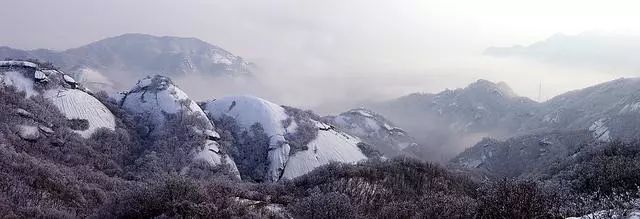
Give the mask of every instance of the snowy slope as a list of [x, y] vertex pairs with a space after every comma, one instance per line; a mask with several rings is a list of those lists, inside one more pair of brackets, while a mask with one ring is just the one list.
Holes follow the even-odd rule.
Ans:
[[89, 137], [99, 128], [115, 129], [115, 119], [113, 115], [102, 103], [92, 96], [84, 91], [82, 87], [76, 83], [74, 79], [60, 71], [51, 69], [42, 69], [35, 63], [23, 61], [4, 61], [0, 63], [0, 79], [4, 86], [12, 86], [26, 93], [27, 97], [38, 95], [42, 95], [46, 98], [52, 101], [55, 106], [69, 119], [78, 119], [87, 120], [89, 125], [88, 130], [75, 130], [85, 138]]
[[[333, 161], [347, 162], [351, 163], [366, 159], [367, 158], [356, 145], [361, 141], [356, 138], [337, 131], [333, 129], [328, 130], [321, 130], [315, 140], [309, 143], [308, 150], [298, 152], [291, 156], [290, 156], [283, 174], [282, 178], [291, 179], [309, 172], [318, 167], [329, 163]], [[324, 126], [319, 123], [320, 128]]]
[[[316, 124], [314, 128], [318, 130], [317, 136], [307, 145], [307, 149], [290, 153], [292, 149], [290, 143], [291, 139], [287, 139], [288, 134], [295, 134], [297, 125], [295, 119], [290, 116], [283, 107], [260, 98], [249, 96], [232, 96], [215, 100], [207, 101], [205, 109], [213, 119], [220, 119], [226, 116], [234, 118], [240, 127], [245, 130], [249, 130], [251, 126], [257, 123], [262, 125], [265, 133], [269, 138], [269, 145], [263, 145], [268, 148], [267, 158], [269, 162], [266, 177], [268, 181], [276, 181], [283, 177], [288, 178], [293, 178], [304, 174], [323, 164], [327, 164], [332, 161], [345, 162], [354, 162], [366, 158], [357, 146], [358, 139], [332, 129], [327, 125], [317, 121], [310, 120]], [[285, 128], [284, 121], [293, 121]]]
[[191, 99], [167, 77], [157, 75], [143, 78], [129, 91], [124, 93], [124, 95], [120, 101], [121, 107], [129, 112], [150, 120], [153, 124], [152, 130], [162, 127], [167, 120], [167, 116], [169, 116], [184, 112], [190, 115], [194, 115], [203, 120], [206, 125], [205, 130], [197, 130], [207, 137], [203, 150], [196, 152], [194, 159], [199, 160], [203, 160], [212, 165], [216, 165], [224, 163], [229, 164], [233, 172], [237, 172], [235, 165], [232, 159], [220, 150], [220, 146], [215, 140], [220, 138], [219, 134], [214, 131], [214, 126], [208, 119], [201, 108]]
[[373, 146], [387, 156], [394, 156], [400, 154], [402, 150], [412, 146], [417, 146], [416, 140], [409, 136], [407, 132], [397, 127], [385, 118], [382, 116], [366, 109], [361, 108], [359, 109], [354, 109], [340, 114], [340, 115], [326, 118], [337, 127], [342, 130], [361, 139], [367, 143]]
[[54, 89], [48, 90], [44, 93], [44, 97], [52, 101], [57, 108], [70, 119], [86, 119], [90, 124], [88, 130], [82, 130], [76, 131], [86, 138], [90, 137], [98, 128], [106, 128], [111, 130], [115, 130], [115, 119], [113, 114], [99, 101], [92, 96], [82, 91], [75, 89], [59, 88], [61, 89]]
[[176, 86], [173, 83], [169, 78], [161, 76], [148, 76], [138, 81], [136, 85], [130, 91], [126, 92], [121, 102], [121, 106], [125, 109], [133, 113], [140, 114], [149, 114], [157, 126], [165, 123], [165, 114], [174, 114], [183, 111], [206, 118], [205, 114], [195, 101], [189, 99], [188, 95]]

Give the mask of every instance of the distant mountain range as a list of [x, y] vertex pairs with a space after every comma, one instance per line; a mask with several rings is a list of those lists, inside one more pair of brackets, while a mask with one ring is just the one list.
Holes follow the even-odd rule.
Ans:
[[475, 144], [485, 136], [500, 139], [508, 139], [513, 137], [547, 133], [557, 131], [563, 132], [584, 130], [589, 132], [596, 141], [607, 142], [619, 139], [624, 140], [634, 139], [640, 128], [640, 78], [623, 78], [583, 89], [569, 92], [555, 97], [545, 102], [539, 103], [524, 97], [517, 96], [506, 84], [479, 80], [465, 88], [444, 91], [437, 94], [413, 94], [383, 103], [372, 104], [371, 108], [407, 130], [407, 132], [416, 137], [419, 143], [428, 147], [438, 147], [445, 153], [444, 157], [455, 155], [466, 148]]
[[130, 86], [139, 78], [157, 74], [165, 76], [178, 77], [191, 74], [199, 74], [215, 76], [251, 76], [253, 65], [242, 58], [231, 53], [219, 47], [195, 38], [161, 37], [143, 34], [126, 34], [108, 38], [83, 46], [62, 51], [56, 51], [44, 49], [30, 50], [26, 51], [7, 47], [0, 47], [0, 59], [36, 59], [49, 62], [75, 77], [91, 88], [93, 83], [104, 86], [112, 86], [122, 81], [109, 79], [115, 78], [124, 79], [128, 82], [125, 86]]

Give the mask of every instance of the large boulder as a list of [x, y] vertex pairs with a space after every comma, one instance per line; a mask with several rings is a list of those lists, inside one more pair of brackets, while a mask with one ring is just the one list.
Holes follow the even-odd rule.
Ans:
[[[264, 181], [276, 181], [282, 178], [294, 178], [309, 172], [315, 168], [333, 161], [350, 163], [359, 161], [367, 158], [358, 146], [359, 139], [336, 130], [331, 126], [321, 122], [319, 118], [308, 111], [304, 111], [289, 107], [285, 107], [275, 104], [263, 99], [251, 96], [232, 96], [206, 102], [204, 109], [213, 120], [233, 120], [237, 128], [234, 132], [236, 136], [265, 136], [265, 140], [258, 139], [251, 142], [234, 142], [234, 147], [253, 147], [248, 150], [244, 148], [238, 148], [239, 153], [235, 155], [237, 160], [251, 156], [241, 152], [252, 153], [258, 150], [262, 153], [250, 155], [258, 157], [259, 162], [264, 162]], [[243, 163], [243, 165], [260, 166], [260, 164], [250, 163]], [[255, 131], [260, 130], [261, 134]]]

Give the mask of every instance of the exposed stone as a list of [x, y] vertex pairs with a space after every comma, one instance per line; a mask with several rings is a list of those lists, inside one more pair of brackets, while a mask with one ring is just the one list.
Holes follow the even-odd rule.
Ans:
[[48, 76], [43, 72], [39, 70], [37, 70], [36, 72], [35, 70], [34, 77], [37, 82], [44, 82], [48, 81]]
[[30, 141], [34, 141], [40, 138], [40, 133], [38, 129], [39, 128], [34, 126], [21, 125], [19, 128], [18, 134], [22, 139]]
[[51, 134], [55, 133], [54, 130], [48, 127], [43, 125], [39, 125], [38, 127], [40, 131], [44, 132], [46, 134]]
[[34, 116], [33, 114], [21, 108], [17, 108], [16, 111], [17, 114], [23, 117], [28, 118], [33, 118]]

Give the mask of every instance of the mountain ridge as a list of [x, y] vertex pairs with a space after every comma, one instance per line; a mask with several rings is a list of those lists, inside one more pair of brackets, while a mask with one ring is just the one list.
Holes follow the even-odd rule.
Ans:
[[[136, 33], [129, 33], [98, 40], [81, 46], [58, 51], [45, 49], [22, 50], [4, 46], [0, 46], [0, 59], [30, 59], [45, 60], [69, 73], [86, 84], [100, 83], [114, 86], [116, 90], [124, 89], [142, 77], [158, 74], [164, 76], [177, 77], [195, 74], [213, 76], [250, 77], [255, 69], [255, 65], [234, 54], [220, 47], [196, 38], [189, 37], [158, 36]], [[92, 76], [87, 76], [86, 69], [99, 76], [98, 78], [106, 78], [110, 81], [91, 81]], [[94, 89], [102, 89], [102, 87], [90, 87]], [[113, 78], [120, 78], [114, 81]]]

